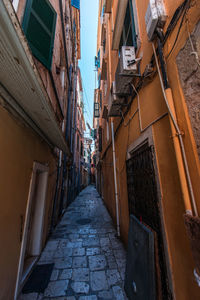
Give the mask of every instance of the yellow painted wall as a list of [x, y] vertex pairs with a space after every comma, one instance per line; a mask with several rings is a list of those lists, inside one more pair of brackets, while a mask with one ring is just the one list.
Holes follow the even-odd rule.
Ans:
[[0, 106], [0, 164], [1, 168], [0, 177], [0, 260], [0, 280], [1, 284], [0, 295], [0, 299], [5, 300], [13, 300], [13, 296], [14, 290], [21, 244], [20, 239], [20, 217], [22, 214], [24, 219], [28, 196], [29, 188], [33, 164], [34, 160], [40, 163], [49, 165], [49, 173], [45, 212], [45, 217], [43, 237], [43, 247], [47, 236], [50, 222], [56, 177], [56, 161], [48, 145], [29, 128], [24, 125], [15, 118], [5, 109]]
[[[195, 281], [193, 274], [193, 270], [195, 266], [192, 255], [183, 220], [183, 215], [185, 211], [172, 137], [168, 115], [152, 125], [153, 136], [161, 195], [161, 199], [163, 212], [163, 219], [170, 265], [171, 274], [174, 290], [174, 294], [177, 300], [200, 299], [200, 291]], [[183, 139], [186, 151], [192, 183], [199, 212], [200, 212], [200, 167], [198, 155], [187, 108], [180, 82], [176, 64], [176, 57], [188, 38], [188, 34], [186, 28], [186, 23], [184, 22], [177, 44], [172, 54], [166, 62], [169, 81], [174, 99], [177, 117], [180, 128], [184, 133]], [[129, 220], [127, 187], [126, 170], [126, 153], [128, 146], [137, 140], [141, 135], [139, 124], [138, 113], [135, 116], [127, 126], [122, 125], [118, 131], [115, 140], [117, 168], [118, 188], [120, 204], [120, 216], [121, 238], [127, 245]], [[155, 76], [153, 82], [142, 88], [139, 94], [141, 108], [142, 128], [144, 129], [155, 120], [167, 112], [167, 110], [162, 93], [158, 76]], [[101, 155], [103, 172], [104, 188], [103, 193], [105, 203], [112, 215], [114, 221], [116, 220], [114, 190], [114, 186], [112, 158], [112, 144], [106, 140], [106, 122], [102, 121], [102, 125], [104, 129], [103, 150]], [[138, 14], [139, 29], [141, 45], [137, 56], [142, 56], [141, 71], [142, 73], [149, 62], [153, 53], [152, 46], [147, 37], [144, 19], [149, 0], [135, 0]], [[118, 1], [113, 1], [113, 11], [109, 16], [109, 20], [107, 26], [107, 39], [106, 46], [108, 73], [108, 85], [111, 86], [110, 77], [113, 80], [118, 61], [117, 51], [112, 51], [111, 47], [113, 22], [115, 19]], [[190, 31], [192, 32], [200, 17], [200, 1], [194, 1], [192, 6], [189, 11], [187, 16], [190, 26]], [[170, 0], [165, 2], [168, 17], [164, 30], [165, 31], [176, 9], [183, 2], [180, 0], [176, 1]], [[167, 55], [173, 44], [175, 39], [179, 24], [178, 23], [168, 40], [164, 48], [164, 55]], [[129, 112], [125, 119], [124, 124], [126, 124], [131, 116], [138, 109], [136, 97], [132, 104]], [[108, 98], [110, 90], [108, 89], [107, 95], [103, 100], [104, 104], [108, 103]], [[121, 118], [114, 118], [115, 130]]]

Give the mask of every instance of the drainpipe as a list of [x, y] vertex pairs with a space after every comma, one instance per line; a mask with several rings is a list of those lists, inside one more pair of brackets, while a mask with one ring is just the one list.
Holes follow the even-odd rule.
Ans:
[[75, 197], [75, 186], [76, 188], [75, 172], [76, 170], [75, 165], [76, 155], [75, 157], [76, 151], [76, 91], [77, 77], [77, 73], [75, 69], [74, 90], [73, 95], [74, 95], [73, 112], [72, 119], [73, 117], [72, 123], [71, 140], [71, 150], [73, 154], [73, 164], [72, 175], [73, 193], [73, 201]]
[[[168, 84], [163, 85], [163, 80], [166, 82], [167, 75], [164, 67], [164, 60], [162, 50], [162, 46], [160, 41], [158, 38], [159, 57], [161, 62], [162, 72], [161, 76], [161, 73], [156, 52], [154, 44], [152, 43], [153, 50], [159, 77], [162, 90], [165, 102], [167, 106], [170, 116], [170, 122], [172, 133], [172, 135], [175, 151], [177, 161], [180, 180], [181, 187], [185, 206], [186, 213], [191, 215], [195, 214], [195, 216], [198, 216], [197, 208], [190, 176], [188, 164], [187, 160], [181, 131], [177, 123], [176, 113], [175, 111], [174, 102], [171, 89]], [[164, 78], [162, 80], [162, 74]], [[190, 199], [191, 196], [191, 201]]]
[[[70, 96], [71, 90], [71, 82], [72, 66], [70, 66], [69, 73], [69, 79], [68, 96], [67, 110], [66, 117], [65, 135], [65, 139], [68, 143], [69, 134], [70, 122], [71, 102], [71, 94]], [[66, 166], [67, 160], [67, 156], [64, 152], [63, 170], [62, 181], [61, 195], [60, 208], [60, 212], [63, 207], [64, 201], [64, 193], [65, 189], [64, 185], [64, 181], [66, 177], [66, 173], [67, 175], [67, 200], [69, 197], [68, 198], [69, 194], [68, 192], [69, 186], [68, 170]], [[66, 207], [66, 202], [65, 205]]]
[[119, 215], [119, 204], [118, 189], [117, 184], [116, 167], [116, 159], [115, 148], [114, 133], [114, 129], [113, 118], [111, 121], [112, 140], [113, 156], [113, 162], [114, 176], [115, 192], [116, 209], [117, 228], [117, 236], [120, 237], [120, 232]]
[[61, 114], [62, 116], [63, 119], [64, 117], [63, 112], [61, 106], [58, 93], [57, 90], [57, 89], [53, 75], [52, 71], [50, 70], [49, 69], [49, 73], [51, 81], [53, 88], [57, 101], [58, 106]]
[[55, 225], [56, 211], [58, 198], [59, 186], [60, 173], [61, 169], [62, 157], [62, 152], [60, 149], [59, 154], [59, 159], [57, 168], [57, 172], [56, 185], [54, 197], [53, 208], [52, 214], [51, 223], [50, 233], [52, 233], [53, 230]]

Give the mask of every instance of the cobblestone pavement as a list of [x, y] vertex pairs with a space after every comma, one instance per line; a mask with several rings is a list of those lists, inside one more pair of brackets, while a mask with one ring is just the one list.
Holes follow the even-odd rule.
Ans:
[[33, 293], [25, 294], [21, 294], [20, 300], [73, 300], [77, 299], [80, 300], [113, 299], [122, 300], [127, 299], [123, 290], [126, 253], [121, 242], [116, 237], [116, 232], [111, 219], [103, 203], [96, 190], [92, 185], [81, 192], [74, 202], [69, 206], [61, 221], [57, 226], [46, 246], [40, 258], [38, 264], [49, 264], [54, 263], [53, 269], [49, 283], [43, 294]]

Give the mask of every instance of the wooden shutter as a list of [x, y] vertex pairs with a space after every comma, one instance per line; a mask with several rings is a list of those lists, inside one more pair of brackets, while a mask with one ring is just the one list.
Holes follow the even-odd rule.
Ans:
[[99, 118], [100, 116], [99, 105], [100, 104], [95, 102], [94, 105], [94, 118]]
[[55, 33], [56, 21], [57, 15], [54, 9], [51, 5], [48, 0], [27, 0], [27, 2], [22, 26], [30, 47], [34, 56], [41, 62], [49, 69], [51, 69], [52, 58], [54, 41]]
[[80, 9], [80, 0], [71, 0], [71, 5], [78, 9]]

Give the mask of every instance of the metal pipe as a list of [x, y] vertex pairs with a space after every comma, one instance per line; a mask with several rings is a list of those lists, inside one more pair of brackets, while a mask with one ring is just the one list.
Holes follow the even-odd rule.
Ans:
[[54, 77], [52, 71], [53, 70], [49, 70], [49, 73], [51, 81], [53, 88], [56, 98], [57, 102], [62, 118], [64, 118], [63, 112], [61, 106], [58, 93], [55, 82]]
[[[194, 212], [195, 216], [198, 216], [198, 213], [195, 199], [188, 165], [186, 156], [185, 149], [182, 137], [182, 134], [177, 123], [177, 119], [176, 119], [174, 103], [172, 93], [170, 88], [165, 89], [164, 86], [156, 52], [154, 44], [152, 43], [153, 50], [159, 77], [162, 90], [165, 101], [166, 104], [170, 115], [170, 123], [172, 131], [175, 150], [177, 161], [180, 180], [183, 196], [186, 211], [186, 213], [191, 214], [192, 214], [192, 207]], [[191, 196], [191, 201], [190, 199]]]
[[111, 122], [112, 139], [113, 156], [113, 162], [114, 176], [115, 192], [116, 209], [117, 228], [117, 235], [119, 238], [120, 234], [120, 230], [119, 215], [119, 204], [118, 189], [117, 184], [116, 167], [116, 160], [115, 147], [114, 134], [114, 130], [113, 119]]
[[167, 73], [165, 67], [165, 63], [163, 53], [162, 47], [163, 47], [161, 42], [160, 39], [161, 38], [156, 39], [158, 40], [158, 52], [160, 60], [161, 67], [163, 80], [164, 87], [165, 89], [169, 88], [168, 78], [167, 77]]
[[59, 154], [59, 159], [57, 167], [57, 171], [56, 184], [54, 196], [53, 205], [51, 221], [50, 234], [53, 232], [55, 226], [56, 212], [57, 203], [58, 199], [59, 183], [61, 167], [60, 166], [60, 152]]

